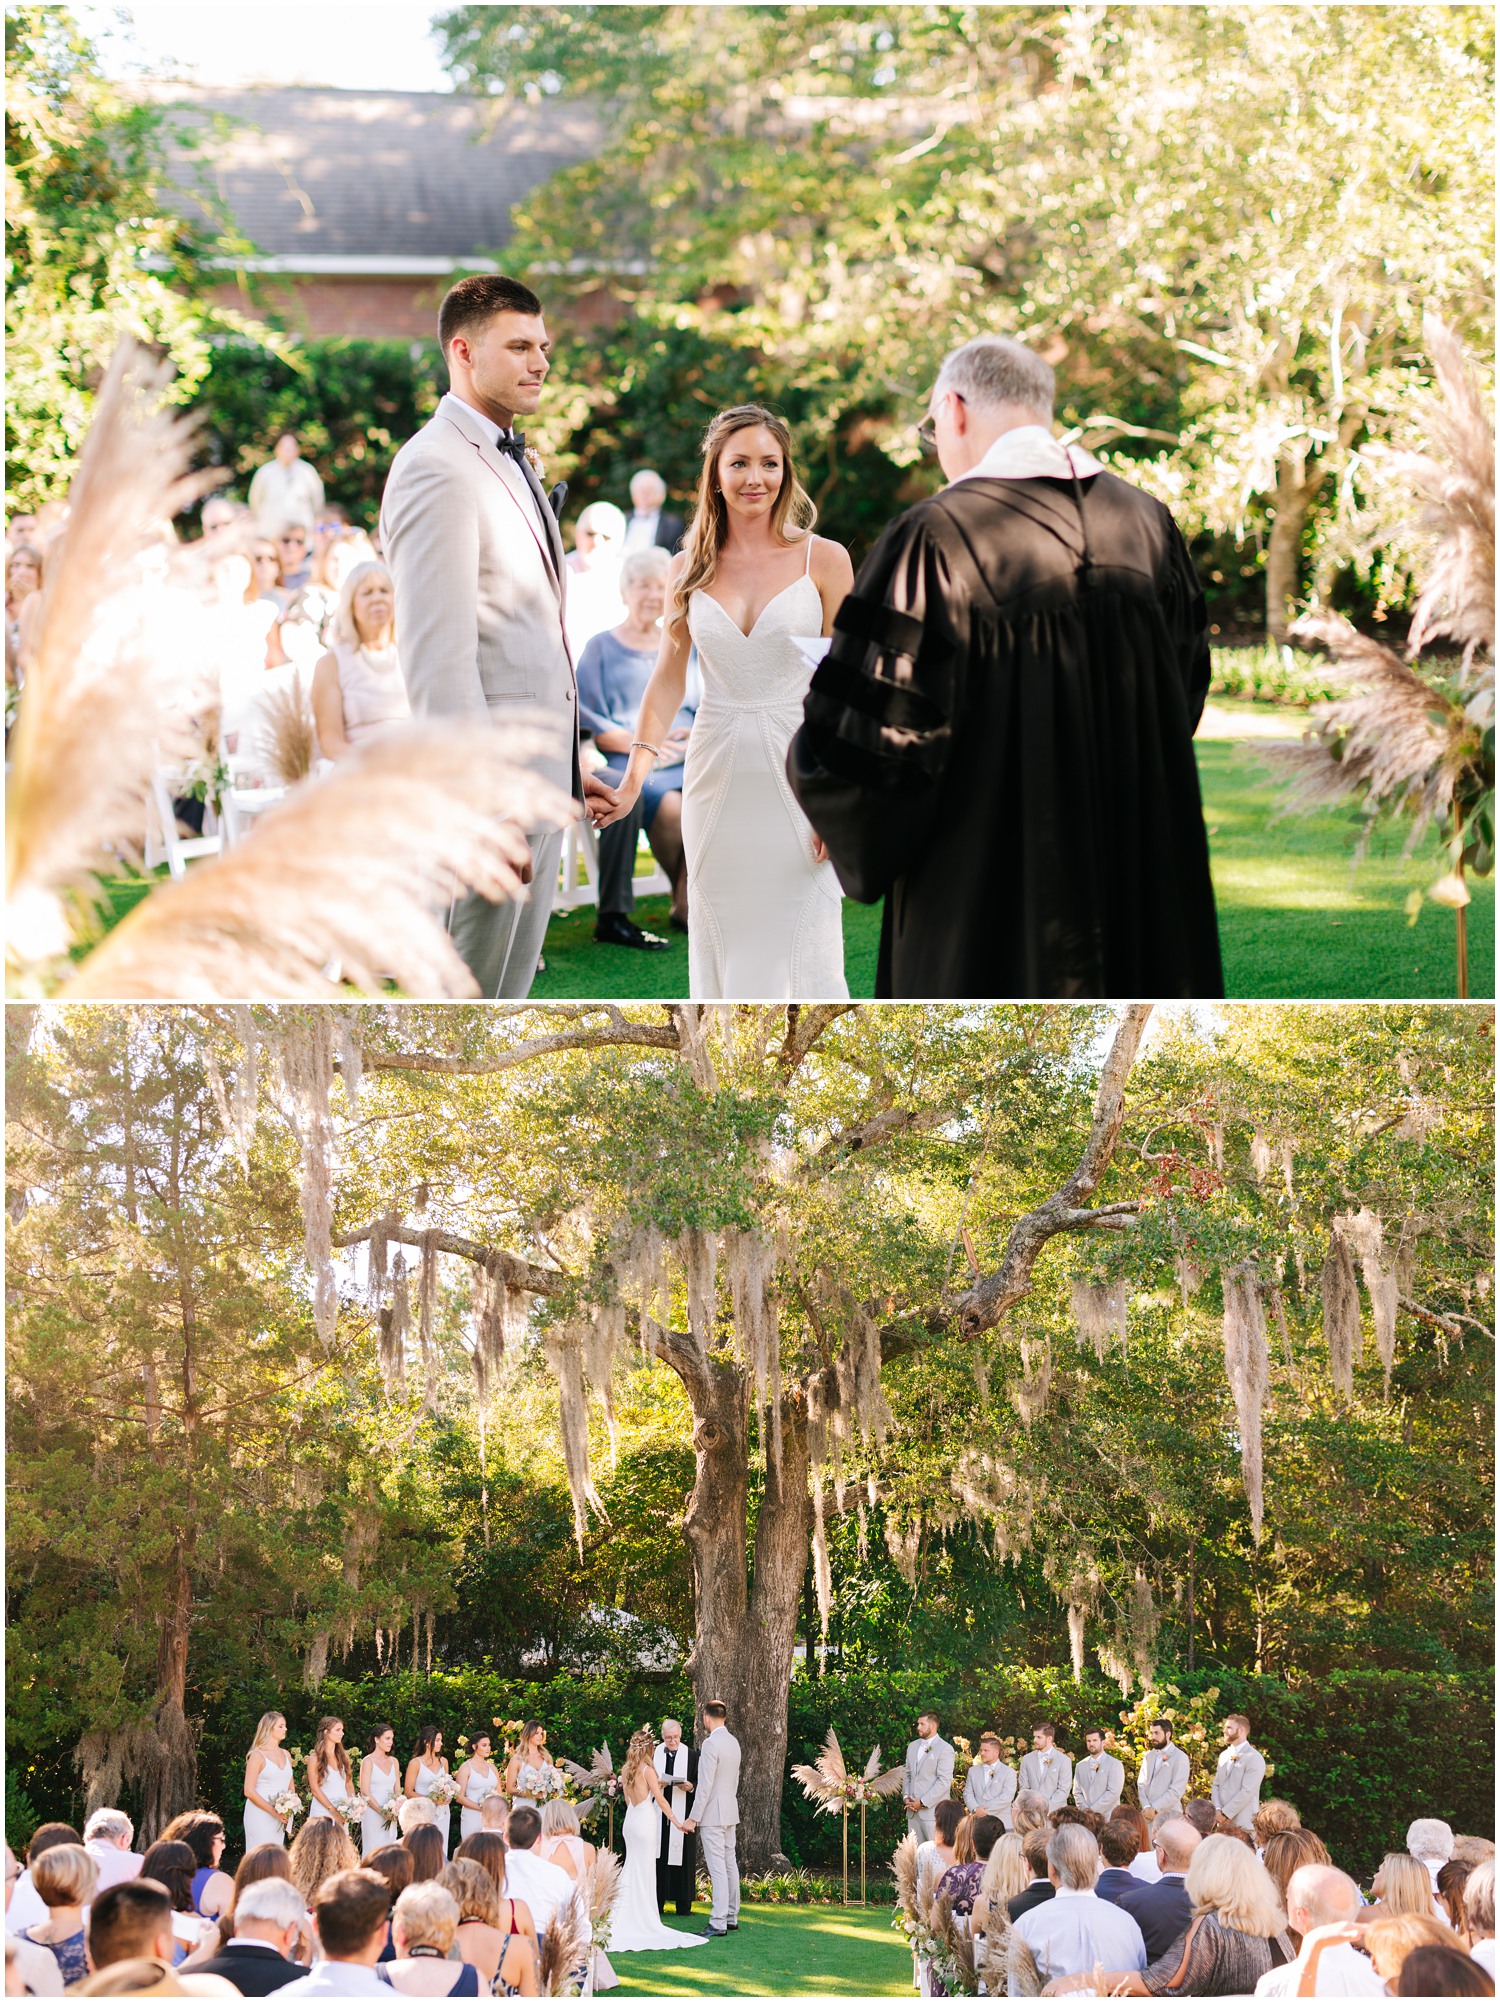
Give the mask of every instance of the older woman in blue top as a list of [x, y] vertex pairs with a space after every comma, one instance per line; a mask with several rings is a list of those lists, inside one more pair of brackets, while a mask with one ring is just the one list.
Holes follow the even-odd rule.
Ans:
[[[643, 692], [656, 664], [670, 555], [665, 549], [651, 548], [632, 552], [621, 567], [620, 589], [627, 613], [624, 623], [588, 641], [577, 667], [580, 721], [608, 762], [606, 782], [618, 784], [627, 765]], [[643, 825], [655, 855], [674, 886], [670, 921], [676, 929], [687, 929], [686, 871], [681, 834], [683, 760], [699, 697], [692, 665], [684, 701], [663, 744], [661, 761], [648, 777], [641, 792], [640, 813], [603, 830], [600, 837], [600, 895], [596, 939], [635, 946], [654, 942], [631, 921], [634, 857], [638, 828]]]

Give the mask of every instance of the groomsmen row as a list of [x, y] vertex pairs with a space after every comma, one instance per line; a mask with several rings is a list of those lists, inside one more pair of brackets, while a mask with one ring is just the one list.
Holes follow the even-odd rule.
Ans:
[[[1126, 1791], [1124, 1762], [1106, 1750], [1106, 1734], [1096, 1727], [1085, 1731], [1086, 1754], [1077, 1763], [1057, 1745], [1056, 1725], [1044, 1721], [1033, 1728], [1033, 1750], [1022, 1758], [1019, 1771], [1001, 1759], [1001, 1740], [991, 1732], [980, 1736], [977, 1758], [964, 1779], [963, 1801], [970, 1813], [996, 1816], [1010, 1831], [1018, 1793], [1035, 1792], [1050, 1812], [1069, 1803], [1108, 1818]], [[934, 1839], [934, 1808], [953, 1793], [955, 1748], [940, 1735], [938, 1717], [929, 1711], [918, 1719], [917, 1736], [906, 1749], [904, 1798], [908, 1830], [919, 1842]], [[1224, 1747], [1219, 1756], [1211, 1794], [1213, 1805], [1223, 1817], [1249, 1830], [1259, 1801], [1266, 1761], [1250, 1742], [1250, 1720], [1240, 1713], [1223, 1720]], [[1179, 1815], [1191, 1775], [1190, 1756], [1175, 1742], [1172, 1721], [1161, 1719], [1148, 1726], [1149, 1744], [1136, 1778], [1137, 1802], [1148, 1823]]]

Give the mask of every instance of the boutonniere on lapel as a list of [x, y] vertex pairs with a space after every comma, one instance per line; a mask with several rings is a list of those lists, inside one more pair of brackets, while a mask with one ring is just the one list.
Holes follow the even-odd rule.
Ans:
[[540, 482], [544, 481], [545, 473], [544, 461], [535, 445], [527, 444], [524, 449], [524, 455], [526, 462]]

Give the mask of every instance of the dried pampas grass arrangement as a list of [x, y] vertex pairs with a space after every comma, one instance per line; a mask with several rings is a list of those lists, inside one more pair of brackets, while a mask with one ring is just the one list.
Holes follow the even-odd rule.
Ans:
[[580, 1994], [586, 1982], [591, 1949], [586, 1904], [586, 1888], [580, 1885], [556, 1910], [543, 1938], [540, 1955], [540, 1990], [545, 1997], [560, 1997]]
[[[1421, 407], [1430, 451], [1392, 455], [1390, 462], [1424, 500], [1419, 525], [1430, 540], [1405, 658], [1333, 613], [1316, 613], [1298, 622], [1295, 637], [1326, 650], [1326, 673], [1350, 691], [1314, 711], [1301, 743], [1267, 747], [1264, 755], [1289, 782], [1285, 809], [1294, 813], [1356, 800], [1367, 814], [1367, 832], [1384, 819], [1410, 823], [1409, 852], [1433, 824], [1447, 829], [1448, 867], [1426, 893], [1457, 913], [1457, 992], [1468, 994], [1465, 869], [1486, 875], [1493, 866], [1493, 745], [1495, 653], [1495, 465], [1493, 425], [1458, 341], [1444, 325], [1430, 318], [1425, 326], [1438, 390]], [[1457, 663], [1421, 662], [1422, 647], [1445, 638], [1462, 649]]]
[[310, 701], [299, 674], [294, 675], [289, 685], [275, 689], [260, 701], [260, 748], [271, 770], [282, 785], [296, 785], [312, 774], [317, 755], [316, 729]]

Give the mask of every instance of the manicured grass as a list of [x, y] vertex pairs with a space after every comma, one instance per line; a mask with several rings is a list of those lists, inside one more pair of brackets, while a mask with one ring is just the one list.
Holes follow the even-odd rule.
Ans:
[[[891, 1926], [892, 1906], [873, 1909], [784, 1905], [744, 1907], [737, 1932], [688, 1950], [609, 1955], [620, 1981], [619, 1994], [653, 1996], [900, 1995], [912, 1992], [911, 1951]], [[697, 1912], [689, 1919], [668, 1918], [664, 1922], [688, 1934], [702, 1929], [707, 1918]]]
[[[1425, 901], [1414, 927], [1408, 924], [1404, 903], [1441, 873], [1436, 843], [1429, 839], [1414, 858], [1404, 860], [1399, 829], [1371, 844], [1356, 868], [1352, 863], [1360, 817], [1350, 810], [1277, 818], [1279, 789], [1256, 754], [1255, 738], [1200, 738], [1197, 748], [1208, 824], [1228, 994], [1245, 998], [1452, 997], [1455, 993], [1453, 913]], [[532, 990], [536, 997], [686, 998], [687, 944], [684, 934], [666, 932], [666, 898], [654, 898], [637, 905], [637, 922], [672, 939], [668, 953], [647, 953], [593, 943], [591, 909], [553, 918], [546, 938], [546, 968]], [[1494, 884], [1472, 879], [1468, 918], [1471, 996], [1484, 999], [1494, 995]], [[881, 909], [844, 902], [846, 965], [851, 994], [873, 995]], [[1247, 703], [1241, 723], [1250, 728], [1257, 712]]]

